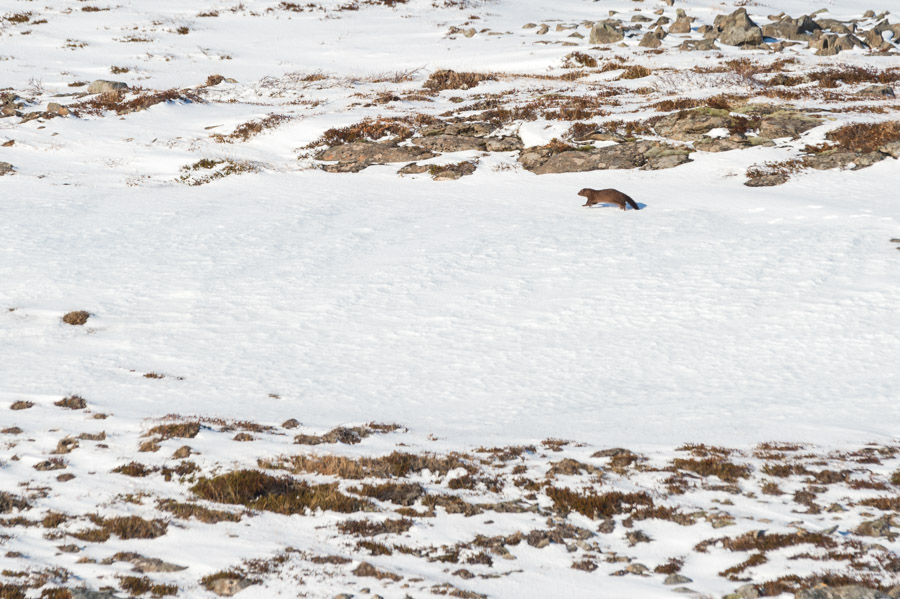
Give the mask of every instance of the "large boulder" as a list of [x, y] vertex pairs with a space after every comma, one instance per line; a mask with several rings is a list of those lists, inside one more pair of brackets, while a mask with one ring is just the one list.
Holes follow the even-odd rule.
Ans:
[[821, 19], [816, 19], [816, 23], [821, 29], [830, 31], [839, 34], [850, 34], [856, 32], [856, 25], [852, 23], [846, 24], [835, 19]]
[[718, 33], [717, 37], [721, 43], [734, 46], [758, 46], [763, 43], [763, 34], [761, 29], [756, 23], [752, 21], [744, 8], [740, 8], [729, 15], [720, 15], [714, 18], [714, 25]]
[[825, 34], [809, 42], [809, 47], [816, 50], [816, 55], [821, 56], [832, 56], [844, 51], [856, 48], [866, 48], [865, 44], [852, 34], [847, 34], [840, 36], [833, 34]]
[[677, 48], [678, 49], [684, 51], [710, 51], [718, 49], [715, 43], [715, 39], [703, 39], [695, 40], [689, 39], [682, 42]]
[[620, 22], [612, 20], [603, 20], [594, 24], [591, 31], [589, 40], [591, 44], [609, 44], [618, 42], [624, 39], [624, 34]]
[[685, 15], [680, 15], [670, 27], [668, 32], [671, 34], [683, 34], [691, 32], [691, 24], [693, 19]]
[[95, 94], [116, 91], [122, 89], [122, 90], [130, 88], [126, 83], [120, 81], [100, 80], [95, 80], [88, 86], [87, 93], [91, 94]]

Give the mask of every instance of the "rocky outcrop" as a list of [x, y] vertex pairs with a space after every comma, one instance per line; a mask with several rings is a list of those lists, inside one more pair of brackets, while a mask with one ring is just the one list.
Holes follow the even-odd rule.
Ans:
[[601, 148], [562, 150], [561, 151], [544, 147], [527, 148], [519, 157], [519, 161], [525, 169], [538, 174], [581, 172], [594, 170], [627, 169], [637, 168], [654, 170], [674, 167], [689, 161], [690, 148], [671, 145], [653, 141], [634, 141]]
[[814, 33], [821, 30], [820, 25], [809, 16], [805, 15], [798, 18], [783, 17], [777, 22], [764, 25], [761, 30], [764, 37], [800, 41], [809, 41]]
[[763, 43], [763, 34], [760, 27], [750, 19], [746, 9], [741, 8], [728, 15], [722, 15], [716, 16], [714, 21], [715, 37], [723, 44], [734, 46], [758, 46]]
[[337, 161], [337, 164], [322, 165], [323, 170], [337, 173], [358, 172], [372, 165], [401, 162], [408, 162], [421, 159], [433, 158], [435, 154], [423, 148], [415, 146], [399, 146], [397, 141], [377, 142], [370, 142], [358, 141], [329, 148], [317, 154], [316, 159], [324, 161]]
[[824, 34], [816, 39], [810, 41], [809, 47], [816, 50], [816, 56], [830, 56], [838, 54], [842, 51], [851, 50], [855, 48], [866, 48], [865, 44], [855, 36], [851, 34], [847, 34], [840, 36], [833, 34]]
[[699, 108], [697, 109], [680, 111], [664, 117], [655, 123], [654, 128], [659, 135], [678, 141], [694, 141], [702, 139], [710, 130], [718, 128], [730, 128], [732, 121], [729, 111], [719, 109]]

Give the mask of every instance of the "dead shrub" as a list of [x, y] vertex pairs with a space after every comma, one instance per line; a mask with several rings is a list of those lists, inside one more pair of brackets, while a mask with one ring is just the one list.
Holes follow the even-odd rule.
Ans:
[[822, 548], [831, 549], [837, 547], [837, 542], [828, 535], [803, 531], [794, 533], [778, 534], [765, 534], [761, 531], [752, 531], [736, 537], [724, 537], [702, 541], [695, 546], [695, 550], [704, 554], [710, 546], [721, 543], [722, 547], [732, 552], [745, 552], [754, 551], [762, 553], [800, 544], [811, 544]]
[[178, 587], [174, 585], [154, 584], [150, 578], [146, 577], [123, 576], [119, 579], [121, 588], [127, 592], [132, 596], [137, 596], [149, 593], [154, 597], [160, 597], [174, 595], [178, 592]]
[[420, 484], [414, 483], [401, 483], [388, 482], [376, 485], [365, 484], [360, 487], [349, 488], [350, 492], [372, 498], [381, 501], [387, 501], [397, 505], [408, 506], [414, 505], [416, 501], [425, 494], [425, 490]]
[[30, 504], [23, 498], [4, 491], [0, 491], [0, 513], [10, 513], [13, 509], [20, 510], [25, 510], [30, 508]]
[[210, 478], [202, 478], [198, 483], [191, 487], [191, 491], [200, 498], [219, 503], [243, 505], [248, 508], [284, 514], [302, 514], [319, 509], [347, 513], [355, 512], [368, 508], [370, 504], [362, 500], [342, 494], [338, 489], [338, 484], [310, 485], [306, 482], [296, 481], [289, 476], [275, 477], [256, 470], [240, 470]]
[[322, 145], [333, 146], [361, 141], [376, 141], [386, 137], [390, 137], [401, 140], [405, 140], [412, 136], [416, 127], [434, 123], [438, 121], [432, 117], [424, 115], [417, 115], [413, 117], [386, 119], [366, 119], [356, 124], [341, 128], [332, 128], [325, 131], [319, 139], [306, 147], [312, 148]]
[[193, 518], [205, 523], [214, 524], [225, 521], [232, 522], [237, 522], [241, 520], [241, 514], [227, 511], [210, 509], [196, 504], [179, 502], [171, 499], [158, 501], [157, 507], [162, 510], [170, 513], [177, 518], [182, 519], [189, 519]]
[[370, 423], [366, 425], [354, 427], [338, 427], [323, 435], [307, 435], [303, 434], [295, 436], [294, 444], [311, 445], [339, 443], [351, 445], [360, 443], [361, 440], [375, 433], [385, 433], [400, 429], [400, 425], [390, 424]]
[[108, 532], [115, 535], [124, 540], [133, 539], [153, 539], [164, 535], [167, 530], [167, 522], [160, 520], [146, 520], [137, 516], [125, 516], [123, 517], [118, 517], [102, 519], [102, 528]]
[[887, 121], [878, 123], [855, 123], [830, 131], [826, 135], [826, 139], [836, 144], [839, 148], [849, 151], [865, 153], [874, 152], [888, 143], [900, 141], [900, 121]]
[[402, 518], [375, 522], [368, 520], [349, 520], [338, 523], [338, 529], [344, 534], [369, 537], [384, 534], [400, 534], [406, 532], [413, 526], [414, 522], [407, 518]]
[[618, 79], [629, 80], [643, 78], [651, 75], [652, 71], [648, 68], [640, 65], [630, 65], [625, 70], [625, 72], [620, 75]]
[[124, 475], [134, 477], [145, 477], [158, 470], [158, 468], [145, 466], [146, 465], [133, 461], [129, 463], [118, 467], [112, 470], [113, 473], [123, 474]]
[[670, 558], [666, 563], [658, 565], [654, 568], [654, 572], [661, 574], [674, 574], [680, 571], [684, 564], [684, 560], [680, 558]]
[[85, 409], [87, 405], [86, 401], [81, 397], [77, 395], [70, 395], [54, 403], [54, 405], [63, 408], [76, 410], [79, 409]]
[[85, 324], [91, 315], [89, 312], [81, 310], [77, 311], [73, 311], [66, 314], [62, 317], [63, 323], [75, 326], [80, 326]]
[[576, 51], [565, 56], [563, 64], [564, 68], [576, 68], [580, 67], [595, 68], [599, 65], [597, 61], [594, 57], [582, 52]]
[[686, 470], [705, 477], [712, 476], [716, 476], [726, 482], [735, 482], [739, 479], [745, 479], [749, 477], [751, 469], [747, 466], [734, 464], [720, 457], [710, 457], [702, 459], [685, 459], [677, 458], [672, 461], [672, 467], [676, 470]]
[[741, 580], [740, 576], [746, 569], [760, 565], [768, 561], [764, 553], [758, 553], [750, 556], [748, 559], [741, 563], [726, 569], [719, 573], [719, 576], [727, 578], [730, 580]]
[[157, 436], [161, 439], [182, 438], [195, 438], [202, 427], [199, 421], [181, 423], [163, 424], [152, 428], [142, 436]]
[[202, 102], [202, 99], [193, 92], [186, 90], [169, 89], [165, 91], [141, 93], [130, 100], [125, 101], [126, 93], [122, 90], [102, 93], [88, 100], [71, 105], [71, 108], [76, 111], [82, 111], [87, 114], [100, 115], [107, 111], [114, 111], [118, 116], [144, 110], [164, 102], [182, 102], [187, 103]]
[[249, 121], [240, 125], [231, 133], [227, 135], [213, 135], [213, 139], [217, 142], [222, 143], [234, 143], [238, 141], [246, 141], [268, 129], [272, 129], [277, 127], [281, 124], [291, 120], [292, 116], [277, 114], [271, 114], [260, 120]]
[[21, 401], [16, 401], [11, 404], [10, 407], [11, 410], [21, 410], [28, 409], [32, 408], [35, 404], [30, 401], [23, 401], [19, 400]]
[[602, 494], [597, 494], [593, 491], [581, 493], [565, 488], [550, 487], [546, 489], [547, 496], [553, 501], [555, 510], [565, 513], [575, 511], [592, 519], [603, 518], [610, 518], [616, 515], [629, 513], [638, 506], [653, 507], [653, 501], [645, 492], [625, 493], [614, 491]]
[[442, 69], [432, 73], [423, 85], [424, 88], [429, 90], [434, 93], [445, 90], [455, 90], [460, 89], [465, 90], [477, 86], [480, 82], [488, 80], [496, 80], [496, 76], [492, 74], [477, 73], [471, 72], [458, 72], [447, 69]]
[[285, 469], [295, 473], [308, 472], [347, 479], [378, 478], [402, 478], [414, 472], [418, 473], [426, 469], [443, 477], [451, 470], [462, 467], [471, 473], [477, 472], [476, 468], [467, 461], [468, 456], [453, 453], [443, 456], [432, 454], [412, 454], [401, 452], [394, 452], [389, 455], [375, 458], [363, 457], [356, 459], [339, 456], [298, 455], [275, 460], [261, 461], [260, 465], [265, 468], [274, 468]]

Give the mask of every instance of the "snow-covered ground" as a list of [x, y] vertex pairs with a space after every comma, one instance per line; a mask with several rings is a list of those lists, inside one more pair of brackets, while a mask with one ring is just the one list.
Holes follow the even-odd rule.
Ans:
[[[198, 91], [203, 101], [161, 103], [139, 112], [32, 119], [0, 118], [0, 159], [16, 169], [0, 180], [0, 424], [0, 491], [28, 499], [29, 508], [0, 505], [0, 585], [64, 567], [28, 592], [36, 598], [42, 586], [115, 587], [127, 568], [108, 561], [115, 552], [139, 552], [190, 567], [154, 580], [178, 585], [179, 596], [213, 596], [198, 581], [207, 574], [295, 547], [277, 568], [241, 570], [268, 582], [241, 590], [241, 597], [363, 595], [362, 586], [389, 598], [456, 591], [507, 597], [673, 596], [662, 575], [605, 576], [638, 561], [652, 567], [679, 556], [694, 591], [722, 595], [744, 582], [819, 572], [817, 561], [780, 554], [741, 580], [719, 574], [748, 556], [692, 550], [702, 540], [761, 529], [826, 531], [839, 538], [876, 514], [859, 501], [897, 493], [900, 368], [900, 218], [898, 162], [889, 158], [866, 169], [809, 171], [778, 187], [747, 188], [744, 173], [751, 165], [786, 159], [843, 123], [895, 119], [900, 102], [886, 99], [881, 113], [832, 110], [825, 125], [776, 146], [694, 155], [678, 168], [535, 175], [520, 168], [516, 153], [459, 152], [430, 161], [439, 164], [477, 159], [477, 172], [453, 182], [398, 176], [396, 164], [341, 175], [319, 171], [306, 147], [326, 130], [378, 116], [439, 115], [461, 103], [509, 92], [516, 99], [578, 88], [569, 80], [507, 77], [425, 99], [414, 95], [435, 69], [559, 77], [567, 54], [591, 51], [585, 20], [683, 9], [704, 24], [735, 9], [732, 2], [613, 2], [506, 0], [461, 3], [417, 0], [394, 7], [325, 2], [297, 13], [275, 3], [83, 2], [0, 1], [0, 89], [23, 98], [25, 113], [87, 100], [72, 83], [112, 78], [148, 90], [195, 88], [215, 73], [230, 80]], [[514, 474], [539, 479], [562, 456], [593, 465], [605, 474], [580, 473], [571, 487], [648, 493], [659, 503], [705, 514], [689, 529], [656, 517], [639, 522], [654, 543], [627, 541], [628, 524], [579, 545], [518, 543], [501, 575], [475, 558], [474, 579], [428, 551], [373, 557], [335, 531], [344, 515], [288, 516], [266, 512], [215, 525], [175, 519], [160, 538], [87, 543], [70, 537], [91, 513], [171, 518], [153, 507], [158, 498], [190, 499], [189, 481], [297, 453], [379, 456], [395, 451], [474, 452], [478, 447], [523, 446], [522, 472], [481, 470], [461, 495], [472, 501], [513, 501], [534, 510], [417, 518], [402, 544], [434, 548], [561, 525], [546, 489], [516, 487]], [[602, 119], [646, 119], [645, 98], [749, 93], [753, 84], [736, 77], [691, 71], [737, 58], [774, 59], [764, 51], [679, 52], [671, 34], [659, 54], [637, 49], [638, 36], [594, 54], [667, 71], [647, 79], [616, 82], [624, 94]], [[805, 463], [870, 477], [866, 492], [844, 480], [815, 501], [847, 512], [795, 511], [812, 482], [796, 471], [781, 500], [768, 498], [758, 443], [806, 443]], [[685, 496], [674, 494], [664, 472], [684, 442], [728, 446], [753, 472], [740, 494], [696, 482]], [[371, 422], [397, 423], [406, 429], [348, 446], [297, 447], [279, 426], [292, 417], [310, 434]], [[897, 7], [893, 0], [792, 1], [746, 6], [754, 20], [782, 11], [795, 16], [821, 8], [842, 21]], [[825, 58], [803, 47], [788, 49], [798, 71], [841, 65], [900, 68], [899, 57], [856, 50]], [[184, 442], [200, 451], [197, 473], [129, 478], [109, 471], [133, 460], [162, 469]], [[206, 423], [196, 439], [161, 439], [162, 450], [138, 452], [139, 435], [171, 414]], [[179, 182], [184, 167], [203, 159], [249, 161], [257, 171], [194, 186]], [[640, 203], [642, 211], [582, 207], [581, 187], [622, 189]], [[50, 457], [60, 439], [103, 431], [103, 444], [84, 438], [65, 458], [70, 481], [32, 467]], [[276, 112], [292, 119], [245, 142], [221, 144], [211, 137]], [[647, 469], [614, 474], [595, 452], [613, 446], [644, 453]], [[538, 120], [509, 126], [528, 145], [546, 144], [572, 124]], [[900, 548], [891, 535], [867, 556], [887, 587], [900, 582], [881, 559]], [[437, 493], [466, 471], [417, 473], [408, 479]], [[275, 427], [247, 443], [231, 442], [232, 420]], [[362, 559], [403, 577], [404, 582], [350, 576]], [[843, 463], [868, 442], [884, 450], [879, 467]], [[36, 522], [49, 512], [66, 513], [72, 521], [46, 530], [11, 520], [17, 514]], [[52, 405], [70, 394], [86, 399], [87, 413]], [[73, 309], [92, 313], [85, 326], [68, 326], [60, 317]], [[565, 524], [596, 532], [597, 521], [573, 512]], [[586, 79], [596, 92], [617, 75], [597, 72]], [[571, 568], [581, 558], [601, 564], [595, 572]], [[557, 456], [546, 438], [574, 441]], [[476, 27], [475, 37], [447, 34], [450, 27]], [[409, 95], [383, 105], [372, 99], [387, 92]], [[499, 491], [479, 476], [499, 476], [507, 486]], [[525, 23], [550, 23], [543, 37]], [[731, 520], [708, 516], [727, 505]], [[309, 558], [338, 555], [330, 566]], [[339, 480], [317, 473], [303, 480]]]

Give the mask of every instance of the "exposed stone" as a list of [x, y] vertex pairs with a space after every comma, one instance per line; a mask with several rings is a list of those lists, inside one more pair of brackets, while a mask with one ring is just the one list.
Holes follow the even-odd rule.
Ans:
[[894, 88], [889, 85], [871, 85], [857, 92], [858, 95], [866, 95], [886, 97], [895, 97], [895, 93]]
[[14, 168], [13, 165], [7, 162], [0, 161], [0, 177], [14, 172]]
[[129, 87], [126, 83], [118, 81], [102, 80], [99, 79], [94, 81], [88, 86], [87, 93], [91, 94], [95, 94], [120, 90], [128, 89]]
[[112, 591], [101, 591], [86, 589], [68, 589], [71, 595], [72, 599], [117, 599], [117, 595]]
[[635, 141], [599, 148], [554, 152], [544, 147], [528, 148], [521, 153], [519, 161], [525, 169], [538, 174], [573, 172], [582, 172], [594, 170], [623, 169], [641, 168], [654, 170], [673, 167], [690, 161], [690, 148], [674, 146], [652, 141]]
[[759, 592], [753, 584], [746, 584], [739, 587], [732, 593], [725, 596], [725, 599], [756, 599], [760, 596]]
[[462, 151], [481, 150], [485, 150], [485, 142], [482, 138], [456, 135], [436, 135], [413, 139], [412, 142], [417, 146], [433, 152], [442, 153]]
[[706, 137], [694, 143], [694, 149], [706, 152], [722, 152], [745, 148], [750, 145], [745, 141], [740, 141], [729, 138], [712, 138]]
[[702, 39], [698, 40], [686, 40], [679, 45], [677, 49], [684, 51], [709, 51], [718, 49], [714, 39]]
[[715, 17], [714, 24], [718, 32], [718, 38], [721, 43], [734, 46], [759, 46], [763, 41], [762, 31], [758, 25], [752, 21], [744, 8], [740, 8], [729, 15], [720, 15]]
[[848, 585], [837, 587], [820, 587], [798, 591], [794, 596], [795, 599], [877, 599], [887, 597], [885, 594], [875, 589], [871, 589], [858, 585]]
[[762, 34], [766, 37], [799, 41], [807, 41], [812, 38], [812, 34], [816, 31], [822, 30], [820, 25], [808, 15], [803, 16], [795, 19], [788, 17], [783, 18], [778, 22], [767, 24], [762, 27]]
[[549, 30], [549, 26], [546, 24], [542, 24], [536, 33], [539, 35], [543, 35], [547, 33]]
[[796, 138], [801, 134], [821, 124], [821, 119], [791, 108], [768, 105], [751, 105], [746, 108], [748, 115], [756, 115], [760, 120], [758, 133], [761, 138], [776, 139], [787, 137]]
[[721, 128], [728, 128], [733, 122], [727, 110], [704, 108], [685, 110], [664, 117], [655, 123], [654, 128], [657, 133], [668, 138], [680, 141], [696, 141], [702, 139], [704, 135], [712, 129]]
[[879, 51], [889, 50], [893, 48], [893, 45], [883, 39], [881, 32], [874, 29], [863, 32], [861, 37], [861, 41], [874, 50]]
[[515, 151], [523, 149], [524, 145], [521, 139], [517, 136], [506, 136], [504, 137], [490, 137], [485, 139], [485, 150], [492, 152], [504, 152]]
[[828, 30], [834, 33], [841, 34], [850, 34], [856, 32], [856, 25], [852, 23], [849, 25], [835, 19], [817, 19], [815, 20], [821, 29]]
[[896, 159], [900, 159], [900, 141], [894, 141], [896, 142], [891, 142], [884, 145], [879, 148], [879, 152], [883, 153], [892, 157]]
[[665, 38], [667, 34], [662, 27], [657, 27], [654, 31], [645, 33], [639, 45], [640, 47], [657, 48], [661, 46], [661, 40]]
[[355, 142], [340, 145], [324, 150], [316, 155], [317, 160], [330, 161], [338, 161], [337, 164], [324, 165], [322, 168], [328, 172], [358, 172], [371, 165], [401, 162], [406, 162], [435, 157], [434, 153], [417, 146], [399, 146], [397, 141], [388, 141], [386, 142]]
[[619, 21], [609, 20], [603, 20], [594, 24], [591, 31], [589, 40], [591, 44], [609, 44], [618, 42], [624, 39], [624, 34]]
[[673, 24], [669, 27], [668, 34], [683, 34], [691, 32], [691, 28], [692, 18], [685, 16], [679, 16]]
[[881, 537], [885, 537], [892, 539], [897, 535], [891, 532], [891, 520], [890, 516], [885, 516], [875, 520], [862, 522], [854, 531], [855, 534], [863, 536]]
[[817, 50], [815, 55], [822, 56], [830, 56], [835, 55], [842, 51], [849, 50], [856, 48], [865, 48], [864, 44], [852, 34], [847, 34], [840, 36], [833, 34], [825, 34], [816, 39], [810, 41], [809, 48]]
[[688, 583], [693, 582], [692, 579], [677, 573], [672, 573], [667, 576], [664, 581], [664, 585], [671, 585], [684, 584]]
[[51, 115], [66, 116], [70, 114], [69, 109], [55, 102], [50, 102], [47, 106], [46, 112]]
[[220, 596], [224, 596], [228, 597], [236, 594], [254, 584], [253, 582], [247, 579], [235, 576], [236, 577], [229, 577], [217, 578], [206, 585], [209, 590]]

